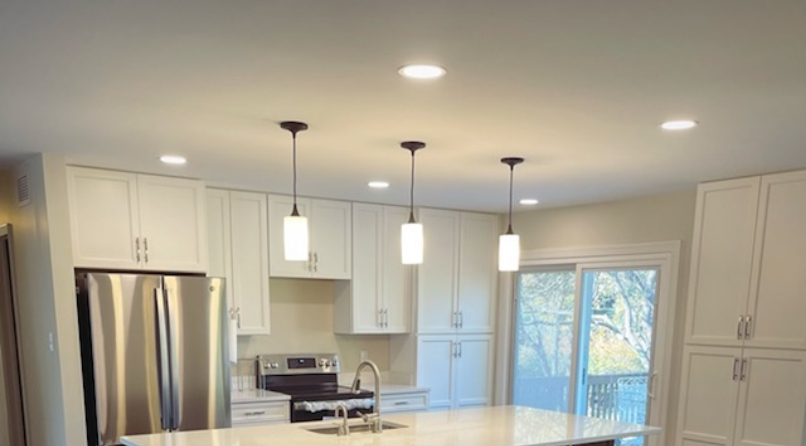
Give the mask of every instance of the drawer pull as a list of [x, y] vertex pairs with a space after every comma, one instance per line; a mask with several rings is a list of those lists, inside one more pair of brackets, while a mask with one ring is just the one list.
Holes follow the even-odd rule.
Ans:
[[264, 409], [263, 411], [259, 411], [249, 412], [244, 413], [244, 415], [248, 417], [251, 416], [256, 416], [265, 415], [266, 413], [266, 411]]
[[408, 405], [411, 403], [408, 401], [399, 401], [394, 403], [395, 406], [401, 406]]

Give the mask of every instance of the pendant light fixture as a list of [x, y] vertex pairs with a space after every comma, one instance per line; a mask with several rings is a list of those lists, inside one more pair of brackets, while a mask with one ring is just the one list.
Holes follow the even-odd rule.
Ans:
[[501, 158], [502, 163], [508, 165], [510, 169], [509, 199], [508, 227], [505, 234], [500, 235], [499, 242], [499, 271], [518, 271], [519, 267], [520, 253], [520, 243], [519, 236], [513, 232], [512, 223], [513, 195], [513, 189], [514, 167], [519, 164], [524, 162], [524, 158], [514, 157]]
[[414, 192], [415, 170], [415, 151], [425, 148], [425, 143], [418, 141], [405, 141], [400, 144], [402, 148], [411, 152], [411, 178], [410, 201], [410, 212], [408, 222], [402, 225], [401, 232], [401, 255], [403, 264], [423, 264], [423, 248], [424, 244], [423, 235], [423, 228], [422, 224], [416, 222], [414, 215]]
[[285, 121], [280, 123], [280, 127], [291, 132], [293, 144], [293, 205], [291, 215], [284, 217], [283, 228], [284, 250], [284, 257], [286, 261], [307, 261], [309, 254], [309, 241], [308, 222], [306, 217], [299, 214], [297, 206], [297, 184], [296, 161], [296, 141], [297, 133], [308, 129], [307, 123], [292, 121]]

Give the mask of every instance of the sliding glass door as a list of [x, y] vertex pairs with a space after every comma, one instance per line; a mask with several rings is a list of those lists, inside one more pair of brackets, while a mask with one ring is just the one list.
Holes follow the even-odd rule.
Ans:
[[[653, 399], [654, 376], [659, 367], [655, 362], [655, 346], [660, 269], [658, 265], [622, 264], [580, 264], [550, 269], [525, 270], [518, 273], [513, 364], [512, 397], [513, 404], [566, 412], [637, 424], [650, 424]], [[644, 438], [622, 440], [621, 445], [643, 446]]]

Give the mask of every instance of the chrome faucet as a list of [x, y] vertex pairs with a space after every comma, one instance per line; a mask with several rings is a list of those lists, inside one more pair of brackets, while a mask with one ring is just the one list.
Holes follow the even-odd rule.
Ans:
[[360, 390], [360, 379], [361, 373], [365, 367], [369, 367], [372, 369], [374, 376], [374, 412], [370, 415], [362, 415], [362, 417], [369, 426], [373, 433], [382, 433], [383, 427], [381, 416], [381, 395], [380, 390], [381, 380], [379, 368], [373, 361], [367, 360], [360, 363], [356, 371], [354, 380], [351, 387], [351, 391], [357, 394]]
[[334, 416], [338, 419], [340, 411], [342, 414], [342, 421], [338, 428], [337, 436], [346, 436], [350, 435], [350, 429], [348, 424], [348, 420], [349, 416], [348, 413], [348, 409], [344, 403], [340, 403], [335, 407]]

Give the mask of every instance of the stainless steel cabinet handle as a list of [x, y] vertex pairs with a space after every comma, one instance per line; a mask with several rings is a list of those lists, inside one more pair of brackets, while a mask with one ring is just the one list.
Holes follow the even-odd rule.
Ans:
[[377, 325], [379, 328], [383, 328], [383, 311], [384, 310], [380, 309], [378, 311], [378, 318]]
[[383, 312], [383, 320], [384, 328], [388, 328], [388, 309], [384, 309]]
[[244, 413], [244, 416], [248, 416], [246, 417], [252, 416], [256, 416], [265, 415], [266, 413], [266, 411], [264, 409], [263, 411], [259, 411], [249, 412]]
[[314, 271], [317, 272], [318, 272], [318, 252], [314, 252]]
[[734, 358], [733, 371], [733, 373], [732, 380], [736, 381], [738, 379], [739, 375], [738, 366], [739, 368], [739, 358]]
[[135, 241], [136, 249], [136, 259], [137, 263], [140, 263], [141, 261], [141, 257], [140, 240], [138, 236]]
[[462, 342], [460, 342], [458, 343], [459, 351], [458, 357], [461, 358], [463, 354], [463, 347]]
[[654, 399], [656, 398], [655, 387], [655, 382], [658, 375], [658, 372], [653, 372], [650, 376], [647, 394], [649, 398]]
[[453, 344], [452, 342], [452, 351], [453, 349], [452, 355], [454, 358], [458, 358], [458, 343], [454, 342]]
[[309, 252], [308, 256], [307, 269], [310, 272], [312, 272], [312, 252]]
[[454, 311], [452, 314], [452, 327], [457, 328], [458, 328], [458, 312]]
[[748, 315], [745, 319], [745, 323], [744, 332], [745, 339], [750, 339], [751, 335], [752, 316]]
[[740, 381], [744, 381], [745, 380], [747, 375], [746, 371], [747, 363], [748, 363], [747, 359], [742, 359]]
[[743, 327], [744, 321], [744, 317], [740, 316], [738, 320], [737, 333], [737, 339], [743, 339], [744, 330]]
[[149, 261], [149, 251], [147, 238], [144, 238], [144, 243], [143, 241], [144, 247], [144, 257], [145, 263], [148, 263]]
[[463, 311], [460, 311], [459, 314], [459, 328], [463, 328], [464, 319], [463, 315]]
[[239, 306], [236, 310], [237, 322], [237, 326], [240, 330], [241, 326], [241, 315]]
[[395, 406], [401, 406], [408, 405], [411, 403], [408, 401], [399, 401], [394, 403]]

